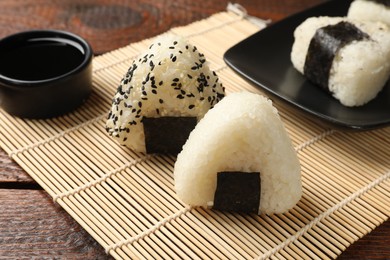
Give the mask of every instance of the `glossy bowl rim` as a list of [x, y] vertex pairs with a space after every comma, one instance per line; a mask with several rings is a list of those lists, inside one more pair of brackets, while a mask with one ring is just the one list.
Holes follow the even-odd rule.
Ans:
[[25, 80], [8, 77], [0, 73], [0, 87], [5, 87], [9, 88], [18, 89], [23, 88], [27, 86], [31, 88], [37, 87], [38, 88], [43, 85], [50, 84], [60, 81], [80, 72], [84, 70], [90, 63], [92, 59], [93, 53], [92, 49], [88, 42], [81, 37], [73, 33], [67, 31], [50, 29], [41, 29], [39, 30], [32, 30], [24, 31], [10, 35], [0, 39], [0, 49], [2, 44], [10, 42], [17, 42], [21, 40], [25, 41], [27, 39], [41, 38], [42, 36], [60, 38], [72, 41], [82, 46], [83, 50], [84, 50], [82, 62], [76, 67], [64, 73], [57, 76], [45, 79], [35, 80]]

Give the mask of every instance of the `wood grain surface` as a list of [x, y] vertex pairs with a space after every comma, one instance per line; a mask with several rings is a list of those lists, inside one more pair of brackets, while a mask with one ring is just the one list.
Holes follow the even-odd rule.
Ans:
[[0, 189], [0, 203], [1, 207], [0, 218], [0, 259], [43, 258], [89, 259], [111, 259], [104, 252], [103, 248], [58, 205], [54, 204], [46, 193], [42, 190], [20, 189]]
[[[220, 0], [214, 1], [204, 1], [182, 0], [173, 1], [161, 0], [140, 0], [136, 1], [112, 0], [68, 0], [64, 1], [36, 0], [1, 0], [0, 5], [0, 38], [22, 30], [41, 29], [60, 29], [74, 32], [87, 39], [97, 55], [162, 33], [173, 27], [187, 24], [207, 17], [214, 13], [225, 10], [228, 2]], [[239, 3], [248, 10], [249, 14], [260, 17], [277, 21], [288, 15], [299, 11], [323, 1], [317, 0], [282, 1], [260, 0], [244, 0]]]
[[[68, 0], [64, 1], [56, 0], [1, 0], [0, 5], [0, 38], [4, 37], [13, 33], [33, 29], [61, 29], [76, 33], [88, 40], [92, 46], [96, 55], [163, 33], [173, 27], [187, 24], [207, 17], [216, 12], [224, 11], [228, 2], [220, 0], [206, 1], [178, 0], [174, 1], [160, 0], [139, 0], [135, 1], [115, 0]], [[110, 259], [101, 248], [68, 214], [52, 201], [49, 197], [31, 177], [6, 155], [4, 151], [0, 150], [0, 259], [27, 259], [31, 258], [46, 259]], [[339, 259], [390, 259], [390, 224], [388, 220], [370, 234], [361, 239], [350, 247], [341, 255]], [[249, 14], [275, 22], [289, 15], [315, 5], [324, 1], [318, 0], [275, 1], [271, 0], [243, 0], [238, 2], [247, 9]]]

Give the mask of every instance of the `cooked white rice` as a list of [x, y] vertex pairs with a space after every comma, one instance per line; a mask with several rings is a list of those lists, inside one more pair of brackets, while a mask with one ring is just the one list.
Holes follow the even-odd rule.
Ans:
[[224, 89], [215, 72], [211, 71], [205, 58], [197, 49], [183, 38], [171, 35], [165, 35], [156, 39], [149, 49], [135, 60], [122, 80], [114, 97], [106, 125], [107, 132], [121, 144], [140, 152], [145, 152], [145, 139], [142, 121], [143, 117], [159, 117], [172, 116], [195, 117], [199, 119], [224, 96]]
[[178, 195], [185, 203], [195, 206], [201, 206], [205, 207], [213, 203], [217, 180], [217, 173], [224, 171], [260, 172], [261, 182], [261, 193], [259, 213], [282, 213], [293, 207], [300, 199], [302, 190], [300, 175], [300, 165], [292, 144], [276, 109], [272, 105], [271, 101], [262, 96], [246, 92], [232, 93], [226, 97], [207, 113], [192, 132], [177, 159], [174, 169], [175, 188]]
[[380, 3], [374, 1], [360, 0], [356, 0], [352, 2], [348, 11], [348, 17], [352, 19], [361, 20], [378, 21], [383, 22], [389, 25], [390, 27], [390, 7]]
[[367, 40], [355, 41], [341, 48], [336, 55], [331, 68], [329, 80], [329, 89], [335, 98], [339, 100], [344, 106], [359, 106], [364, 104], [375, 98], [380, 91], [384, 86], [390, 75], [390, 31], [389, 27], [382, 23], [351, 20], [346, 18], [336, 17], [311, 17], [298, 26], [294, 33], [295, 40], [292, 47], [291, 58], [293, 64], [296, 69], [303, 74], [305, 61], [310, 42], [314, 35], [317, 29], [329, 25], [337, 24], [342, 21], [346, 21], [351, 23], [371, 37]]

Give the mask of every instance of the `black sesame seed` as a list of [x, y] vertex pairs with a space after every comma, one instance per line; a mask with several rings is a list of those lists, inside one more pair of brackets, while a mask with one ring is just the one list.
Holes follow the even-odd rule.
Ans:
[[173, 80], [174, 82], [178, 82], [179, 80], [179, 78], [174, 78]]
[[196, 106], [194, 105], [189, 105], [188, 108], [190, 109], [192, 109]]
[[157, 91], [154, 89], [153, 88], [151, 92], [154, 94], [157, 94]]
[[178, 97], [176, 98], [180, 99], [184, 99], [184, 96], [180, 94], [176, 96]]
[[124, 137], [123, 139], [124, 143], [128, 138], [126, 137]]
[[159, 103], [162, 104], [164, 102], [163, 99], [159, 99]]
[[141, 109], [142, 105], [142, 102], [138, 102], [138, 105]]
[[177, 58], [175, 55], [172, 59], [172, 62], [174, 62], [178, 59]]
[[159, 109], [157, 107], [156, 112], [158, 114], [160, 114]]
[[159, 84], [160, 86], [163, 85], [163, 81], [160, 81]]
[[189, 74], [187, 74], [187, 77], [191, 79], [194, 78]]
[[174, 45], [178, 45], [176, 44], [179, 42], [175, 41], [173, 43]]

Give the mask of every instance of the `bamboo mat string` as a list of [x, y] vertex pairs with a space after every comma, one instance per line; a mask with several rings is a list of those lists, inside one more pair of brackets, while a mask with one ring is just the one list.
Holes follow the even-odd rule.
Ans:
[[305, 143], [300, 144], [299, 146], [295, 147], [295, 151], [300, 151], [313, 144], [316, 142], [321, 140], [328, 136], [329, 136], [336, 132], [335, 131], [334, 129], [329, 129], [331, 130], [327, 130], [316, 136], [315, 136], [309, 140], [304, 142]]
[[150, 155], [146, 155], [124, 164], [120, 167], [109, 172], [101, 176], [101, 177], [77, 187], [77, 188], [58, 194], [57, 194], [53, 197], [53, 201], [55, 202], [59, 199], [70, 196], [95, 186], [101, 183], [106, 181], [107, 179], [112, 177], [114, 175], [130, 167], [145, 161], [155, 156], [155, 155], [151, 154]]
[[228, 12], [232, 12], [247, 20], [256, 25], [260, 28], [263, 28], [268, 25], [271, 21], [270, 19], [264, 20], [257, 17], [252, 16], [248, 15], [247, 10], [241, 5], [237, 3], [231, 3], [229, 2], [226, 9], [227, 9]]
[[78, 130], [88, 125], [92, 124], [101, 120], [105, 117], [107, 117], [105, 113], [85, 122], [75, 126], [67, 129], [52, 136], [48, 138], [24, 147], [18, 149], [14, 151], [12, 151], [8, 154], [11, 158], [18, 155], [18, 154], [34, 148], [44, 144], [48, 143], [64, 136], [70, 133]]
[[366, 186], [357, 191], [350, 196], [346, 198], [324, 212], [320, 214], [315, 218], [308, 224], [277, 246], [255, 259], [262, 260], [266, 259], [270, 257], [278, 252], [296, 241], [316, 225], [336, 211], [342, 208], [349, 203], [362, 196], [363, 194], [376, 187], [385, 181], [390, 178], [390, 170], [388, 172], [370, 183]]
[[190, 211], [193, 208], [190, 206], [185, 206], [185, 207], [178, 211], [174, 214], [169, 216], [169, 217], [163, 219], [158, 222], [153, 226], [147, 230], [146, 230], [135, 236], [120, 242], [113, 244], [109, 246], [105, 249], [106, 253], [108, 253], [112, 250], [115, 250], [114, 251], [118, 248], [131, 244], [139, 240], [144, 238], [145, 236], [149, 236], [157, 230], [158, 230], [167, 223], [180, 217]]

